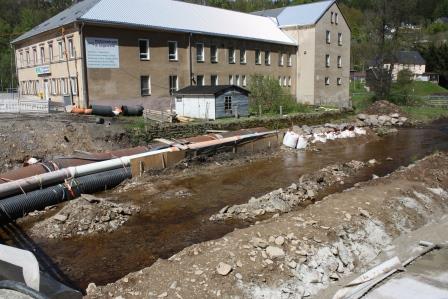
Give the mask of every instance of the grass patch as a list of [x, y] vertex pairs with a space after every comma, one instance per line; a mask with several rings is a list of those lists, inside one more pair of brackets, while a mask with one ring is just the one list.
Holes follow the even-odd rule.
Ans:
[[429, 122], [437, 119], [444, 118], [448, 118], [448, 109], [443, 108], [425, 107], [417, 107], [405, 106], [401, 106], [401, 109], [406, 112], [409, 116], [411, 118], [418, 121]]
[[448, 94], [448, 90], [443, 87], [433, 83], [429, 82], [414, 81], [411, 83], [410, 90], [413, 92], [410, 94], [417, 96], [430, 96], [430, 95], [443, 93]]

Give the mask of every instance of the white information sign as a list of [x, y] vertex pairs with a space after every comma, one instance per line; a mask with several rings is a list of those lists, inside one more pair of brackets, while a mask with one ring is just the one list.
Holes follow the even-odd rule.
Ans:
[[104, 38], [86, 37], [86, 45], [87, 67], [90, 68], [120, 68], [119, 53], [119, 48], [118, 39]]

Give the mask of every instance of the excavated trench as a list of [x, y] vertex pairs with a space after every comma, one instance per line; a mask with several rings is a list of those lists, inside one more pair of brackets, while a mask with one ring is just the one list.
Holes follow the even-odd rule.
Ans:
[[366, 168], [347, 180], [343, 186], [326, 190], [326, 194], [341, 191], [352, 186], [357, 182], [369, 180], [373, 174], [381, 176], [390, 173], [399, 167], [404, 166], [437, 150], [444, 151], [448, 150], [448, 123], [444, 122], [420, 129], [413, 128], [402, 129], [396, 134], [384, 137], [378, 140], [362, 143], [349, 141], [342, 144], [329, 143], [320, 147], [320, 151], [301, 152], [285, 151], [271, 158], [231, 167], [223, 167], [210, 171], [205, 170], [198, 175], [190, 177], [174, 177], [169, 180], [156, 179], [147, 192], [141, 190], [118, 193], [112, 191], [106, 195], [142, 206], [141, 212], [132, 218], [122, 227], [114, 232], [60, 240], [38, 239], [32, 240], [26, 235], [34, 220], [24, 221], [21, 225], [6, 229], [1, 236], [7, 243], [31, 247], [39, 258], [46, 261], [47, 270], [73, 286], [83, 289], [91, 282], [101, 285], [115, 281], [127, 274], [149, 266], [159, 258], [167, 258], [186, 247], [196, 243], [218, 238], [237, 228], [247, 226], [248, 222], [211, 223], [208, 218], [225, 206], [244, 203], [253, 196], [259, 196], [281, 187], [285, 187], [298, 180], [304, 174], [314, 172], [330, 164], [347, 162], [353, 160], [365, 161], [375, 159], [380, 162], [377, 166]]

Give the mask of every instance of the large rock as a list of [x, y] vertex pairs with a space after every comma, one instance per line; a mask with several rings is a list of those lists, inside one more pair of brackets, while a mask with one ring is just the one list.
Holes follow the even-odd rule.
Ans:
[[231, 266], [228, 264], [221, 262], [220, 262], [217, 267], [216, 269], [217, 273], [223, 276], [225, 276], [229, 274], [232, 270], [232, 266]]
[[275, 246], [269, 246], [266, 248], [266, 252], [270, 259], [280, 259], [284, 257], [285, 255], [285, 253], [283, 249]]

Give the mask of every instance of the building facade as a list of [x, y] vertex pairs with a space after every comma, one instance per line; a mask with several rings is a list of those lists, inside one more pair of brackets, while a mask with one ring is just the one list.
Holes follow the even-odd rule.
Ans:
[[[317, 105], [330, 103], [340, 106], [348, 106], [348, 93], [349, 63], [350, 32], [334, 1], [325, 1], [326, 5], [319, 7], [321, 16], [312, 26], [281, 25], [281, 19], [241, 13], [170, 0], [159, 1], [151, 0], [85, 0], [78, 3], [28, 32], [14, 41], [19, 89], [22, 96], [60, 101], [68, 97], [73, 99], [73, 103], [83, 108], [91, 104], [126, 105], [138, 104], [153, 109], [166, 109], [173, 104], [173, 92], [189, 85], [233, 85], [247, 87], [253, 75], [272, 76], [300, 102]], [[326, 30], [331, 30], [335, 36], [341, 31], [344, 37], [344, 45], [338, 45], [336, 40], [328, 45], [325, 41]], [[340, 15], [338, 24], [331, 23], [329, 16], [337, 11]], [[327, 53], [333, 57], [329, 67], [320, 65], [326, 58]], [[330, 84], [324, 84], [327, 77], [331, 77]], [[341, 67], [337, 64], [340, 58], [342, 63]]]

